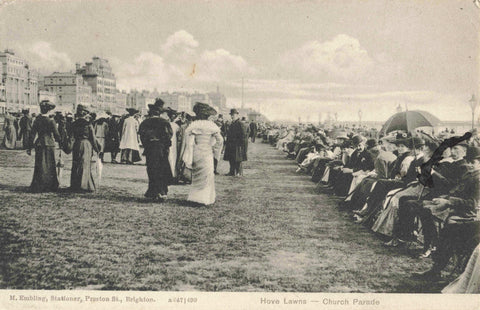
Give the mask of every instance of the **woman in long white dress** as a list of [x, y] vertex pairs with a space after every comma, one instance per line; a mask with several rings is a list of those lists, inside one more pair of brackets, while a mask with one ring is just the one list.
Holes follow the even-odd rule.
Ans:
[[15, 149], [17, 139], [16, 130], [14, 124], [15, 118], [10, 112], [6, 112], [4, 120], [4, 124], [3, 129], [5, 132], [3, 143], [4, 147], [8, 149]]
[[170, 119], [170, 123], [173, 133], [171, 140], [171, 147], [170, 145], [168, 160], [170, 164], [173, 179], [177, 179], [178, 176], [177, 171], [177, 135], [180, 128], [178, 124], [175, 122], [176, 118], [176, 111], [171, 109], [167, 111], [167, 112]]
[[130, 116], [125, 119], [123, 125], [120, 144], [121, 154], [121, 163], [132, 164], [136, 162], [141, 161], [139, 150], [138, 136], [139, 122], [135, 119], [134, 115], [138, 113], [138, 110], [131, 108], [126, 108]]
[[220, 128], [213, 122], [207, 119], [209, 116], [217, 114], [215, 109], [206, 104], [197, 102], [193, 109], [196, 115], [196, 120], [190, 124], [185, 133], [186, 141], [186, 149], [183, 158], [187, 168], [192, 169], [192, 182], [188, 197], [188, 201], [206, 205], [214, 204], [216, 196], [215, 191], [214, 168], [214, 156], [218, 161], [223, 144], [223, 139], [220, 132]]

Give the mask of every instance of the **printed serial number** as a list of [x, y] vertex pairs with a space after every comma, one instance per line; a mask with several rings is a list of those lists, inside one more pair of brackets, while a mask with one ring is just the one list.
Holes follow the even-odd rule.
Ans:
[[185, 303], [183, 304], [190, 303], [195, 303], [197, 302], [197, 298], [191, 297], [192, 298], [180, 297], [178, 298], [169, 298], [168, 301], [170, 303]]

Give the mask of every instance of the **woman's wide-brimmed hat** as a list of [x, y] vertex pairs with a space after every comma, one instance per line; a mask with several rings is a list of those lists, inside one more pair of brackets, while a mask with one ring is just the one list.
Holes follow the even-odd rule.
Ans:
[[154, 104], [148, 104], [148, 107], [151, 112], [155, 111], [161, 113], [169, 111], [165, 108], [164, 107], [164, 101], [160, 98], [156, 98]]
[[177, 111], [169, 107], [167, 107], [167, 110], [166, 108], [168, 116], [171, 117], [175, 116], [179, 113]]
[[54, 109], [55, 107], [54, 103], [53, 105], [49, 100], [42, 100], [39, 105], [42, 112], [45, 113]]
[[198, 116], [202, 115], [203, 116], [209, 116], [216, 115], [217, 113], [217, 111], [212, 107], [207, 104], [199, 102], [196, 102], [193, 108], [193, 112]]
[[134, 115], [140, 112], [136, 109], [134, 108], [126, 108], [126, 110], [130, 115]]
[[239, 111], [236, 109], [231, 109], [229, 114], [231, 115], [235, 114], [239, 114]]
[[76, 115], [82, 117], [88, 115], [90, 112], [84, 105], [80, 104], [78, 104], [76, 110]]
[[102, 112], [98, 114], [96, 118], [97, 120], [99, 119], [103, 119], [101, 118], [106, 119], [110, 116], [106, 113], [104, 112], [103, 112]]
[[422, 139], [418, 137], [414, 137], [409, 133], [398, 133], [396, 136], [395, 140], [390, 143], [392, 143], [396, 145], [398, 145], [402, 144], [411, 149], [414, 147], [417, 147], [425, 145], [425, 141]]

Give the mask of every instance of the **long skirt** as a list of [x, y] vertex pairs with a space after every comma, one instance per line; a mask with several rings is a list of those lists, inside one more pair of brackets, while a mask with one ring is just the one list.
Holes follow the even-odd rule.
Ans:
[[157, 197], [159, 195], [167, 195], [168, 191], [168, 186], [172, 181], [172, 176], [170, 166], [168, 159], [168, 148], [158, 143], [154, 145], [150, 146], [145, 150], [147, 173], [149, 181], [148, 188], [145, 194], [146, 197], [153, 198]]
[[15, 149], [16, 146], [17, 136], [15, 127], [11, 126], [7, 126], [5, 130], [5, 134], [3, 142], [3, 145], [8, 149]]
[[177, 146], [176, 139], [172, 139], [172, 144], [169, 149], [169, 154], [168, 158], [171, 169], [172, 174], [173, 178], [176, 178], [177, 176], [177, 166], [176, 168], [177, 160]]
[[392, 236], [401, 237], [397, 235], [400, 227], [398, 227], [399, 221], [399, 217], [398, 213], [400, 205], [400, 198], [404, 197], [408, 197], [414, 200], [422, 191], [422, 187], [420, 184], [416, 184], [403, 189], [397, 189], [392, 191], [388, 193], [386, 199], [384, 203], [384, 208], [375, 222], [371, 230], [387, 236]]
[[335, 184], [334, 191], [336, 196], [347, 196], [349, 189], [353, 179], [353, 174], [350, 172], [344, 172], [341, 170], [338, 171], [337, 177], [334, 184]]
[[96, 138], [98, 142], [98, 144], [100, 148], [100, 153], [104, 153], [105, 151], [105, 138], [103, 137], [96, 137]]
[[23, 149], [28, 149], [29, 145], [29, 143], [30, 135], [31, 131], [26, 131], [26, 130], [22, 132], [22, 138], [21, 136], [22, 141]]
[[378, 180], [373, 187], [367, 201], [367, 208], [360, 213], [364, 217], [362, 222], [365, 226], [370, 227], [373, 225], [377, 215], [381, 210], [383, 205], [382, 203], [389, 191], [403, 186], [403, 182], [396, 180]]
[[33, 192], [49, 192], [56, 191], [59, 186], [56, 170], [55, 153], [55, 147], [43, 147], [37, 146], [35, 149], [35, 165], [33, 179], [29, 189]]
[[129, 164], [133, 164], [133, 163], [141, 161], [141, 159], [140, 154], [138, 150], [128, 149], [122, 149], [121, 152], [121, 162]]
[[361, 182], [362, 180], [368, 176], [366, 173], [362, 173], [354, 175], [348, 191], [348, 196], [351, 197], [351, 195], [356, 188]]
[[71, 184], [71, 189], [77, 191], [86, 191], [93, 192], [96, 188], [92, 172], [92, 163], [91, 159], [93, 154], [92, 147], [90, 141], [86, 139], [79, 140], [81, 141], [76, 141], [73, 147], [72, 156]]
[[193, 149], [192, 176], [192, 182], [187, 200], [206, 205], [214, 204], [216, 196], [215, 191], [214, 168], [214, 163], [212, 151], [207, 149], [201, 149], [198, 147]]
[[471, 256], [463, 273], [446, 287], [442, 291], [442, 293], [455, 294], [480, 294], [480, 244], [475, 249]]
[[117, 137], [107, 136], [105, 139], [105, 148], [103, 152], [106, 153], [110, 152], [114, 153], [118, 153], [119, 151], [119, 141]]

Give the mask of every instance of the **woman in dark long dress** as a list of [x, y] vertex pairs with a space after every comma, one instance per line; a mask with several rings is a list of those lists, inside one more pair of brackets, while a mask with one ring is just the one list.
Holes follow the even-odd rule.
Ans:
[[91, 159], [93, 155], [93, 151], [99, 153], [98, 145], [94, 133], [93, 125], [85, 118], [90, 113], [81, 105], [77, 105], [77, 118], [72, 125], [72, 131], [74, 142], [72, 152], [71, 188], [70, 189], [74, 191], [84, 191], [93, 192], [96, 188], [92, 172], [92, 168]]
[[[60, 137], [54, 120], [47, 115], [47, 113], [55, 108], [55, 105], [51, 104], [47, 100], [40, 103], [40, 108], [41, 114], [34, 121], [29, 141], [29, 146], [27, 149], [27, 154], [31, 155], [31, 149], [35, 147], [35, 165], [33, 179], [30, 188], [31, 192], [44, 192], [57, 191], [59, 184], [56, 171], [55, 150], [55, 141], [60, 141]], [[34, 141], [36, 134], [39, 137]]]
[[169, 161], [169, 149], [171, 145], [171, 140], [173, 133], [167, 113], [167, 109], [163, 109], [163, 102], [157, 101], [153, 104], [149, 104], [149, 112], [151, 116], [142, 122], [139, 128], [139, 133], [144, 149], [144, 154], [146, 157], [146, 163], [149, 182], [145, 197], [153, 199], [163, 200], [167, 198], [168, 186], [172, 181], [172, 174]]

